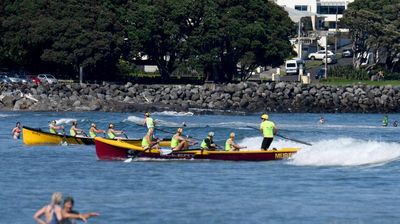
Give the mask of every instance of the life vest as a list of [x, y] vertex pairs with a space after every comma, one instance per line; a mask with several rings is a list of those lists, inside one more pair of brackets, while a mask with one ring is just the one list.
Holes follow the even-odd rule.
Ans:
[[115, 134], [113, 133], [109, 130], [108, 129], [107, 135], [109, 139], [113, 139], [117, 136], [113, 135]]
[[56, 130], [51, 126], [50, 125], [49, 132], [53, 134], [57, 134]]
[[231, 144], [229, 144], [229, 142], [230, 138], [228, 138], [225, 143], [225, 149], [226, 151], [230, 151], [231, 149]]
[[178, 134], [176, 134], [172, 137], [171, 142], [171, 148], [174, 148], [178, 146], [180, 142], [180, 140], [176, 139], [176, 135]]
[[97, 136], [95, 132], [90, 130], [89, 132], [89, 136], [93, 138]]
[[154, 122], [153, 118], [149, 117], [147, 117], [146, 120], [146, 124], [148, 129], [153, 128], [154, 128]]
[[208, 138], [204, 139], [203, 140], [201, 143], [200, 148], [204, 149], [207, 148], [208, 148], [205, 140]]
[[72, 136], [76, 136], [76, 132], [72, 127], [70, 130], [70, 135]]

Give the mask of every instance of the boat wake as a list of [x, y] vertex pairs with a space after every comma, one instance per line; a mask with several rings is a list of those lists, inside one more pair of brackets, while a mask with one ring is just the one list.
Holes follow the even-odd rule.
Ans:
[[302, 149], [290, 159], [288, 163], [292, 165], [303, 166], [366, 166], [364, 165], [379, 166], [400, 159], [400, 143], [395, 143], [375, 141], [369, 141], [350, 138], [337, 138], [339, 139], [325, 140], [317, 142], [313, 142], [313, 146], [302, 147]]

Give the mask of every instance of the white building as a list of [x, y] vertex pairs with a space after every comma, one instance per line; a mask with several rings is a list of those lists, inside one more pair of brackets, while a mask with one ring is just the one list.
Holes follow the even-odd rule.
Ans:
[[315, 26], [316, 29], [325, 29], [327, 28], [332, 30], [336, 29], [336, 23], [343, 15], [344, 10], [347, 9], [348, 4], [355, 0], [275, 0], [275, 3], [281, 6], [285, 6], [299, 11], [304, 11], [314, 13], [317, 15], [317, 20]]

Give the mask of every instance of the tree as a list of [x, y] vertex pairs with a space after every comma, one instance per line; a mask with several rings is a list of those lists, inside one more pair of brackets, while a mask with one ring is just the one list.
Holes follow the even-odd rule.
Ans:
[[352, 36], [355, 51], [354, 64], [355, 67], [359, 67], [362, 59], [362, 55], [366, 55], [369, 52], [374, 51], [376, 56], [375, 58], [376, 63], [383, 63], [387, 69], [394, 71], [399, 69], [400, 45], [400, 23], [398, 19], [400, 15], [400, 0], [384, 0], [380, 1], [368, 0], [357, 0], [350, 4], [342, 19], [346, 27], [348, 27]]

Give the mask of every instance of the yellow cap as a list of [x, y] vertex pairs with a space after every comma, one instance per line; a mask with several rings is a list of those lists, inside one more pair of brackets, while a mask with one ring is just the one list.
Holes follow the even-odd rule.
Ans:
[[150, 115], [149, 111], [148, 113], [147, 111], [145, 114], [146, 117], [149, 117]]
[[231, 133], [230, 133], [229, 137], [232, 138], [236, 137], [235, 136], [235, 133], [233, 132]]
[[263, 119], [268, 120], [269, 116], [266, 114], [264, 114], [260, 117]]
[[182, 133], [183, 131], [183, 129], [182, 128], [178, 128], [177, 131], [178, 133]]

